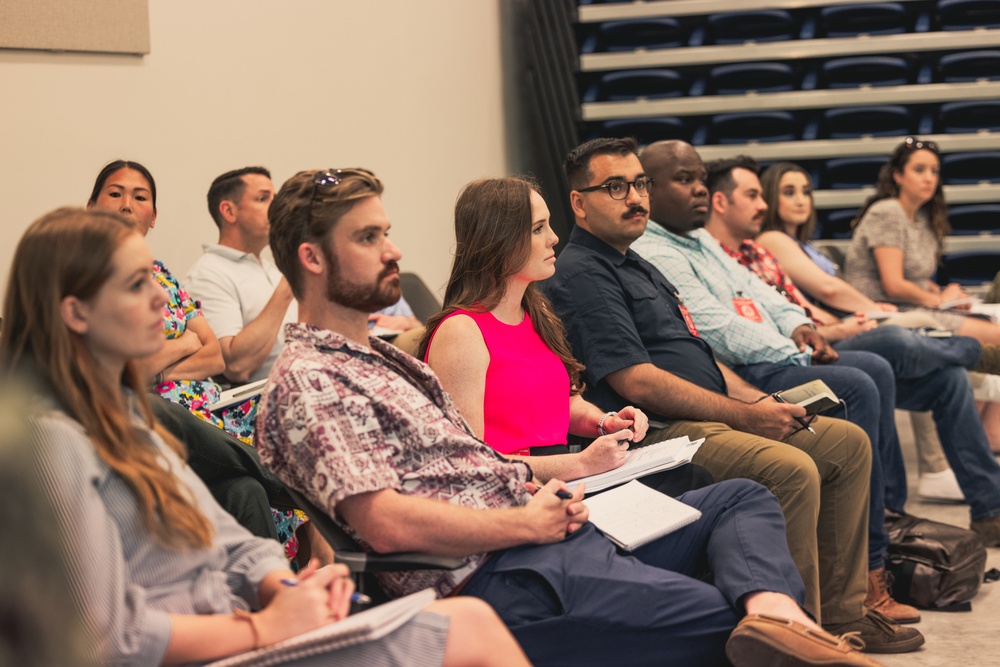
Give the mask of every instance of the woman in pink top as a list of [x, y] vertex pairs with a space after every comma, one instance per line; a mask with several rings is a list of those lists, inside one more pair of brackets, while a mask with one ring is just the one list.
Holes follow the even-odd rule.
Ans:
[[[462, 190], [456, 203], [455, 222], [457, 246], [443, 311], [429, 320], [419, 351], [438, 376], [477, 435], [504, 455], [555, 454], [530, 460], [538, 478], [570, 480], [616, 468], [624, 462], [629, 441], [639, 441], [646, 435], [648, 420], [640, 410], [630, 406], [609, 414], [581, 398], [580, 375], [583, 367], [573, 358], [561, 323], [554, 315], [549, 304], [533, 283], [553, 276], [555, 269], [554, 247], [558, 239], [549, 224], [549, 210], [534, 184], [520, 178], [474, 180]], [[568, 454], [567, 433], [597, 439], [579, 454]]]

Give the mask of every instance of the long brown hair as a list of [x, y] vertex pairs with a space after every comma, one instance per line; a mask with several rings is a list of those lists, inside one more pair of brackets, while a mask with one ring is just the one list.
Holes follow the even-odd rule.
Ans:
[[[522, 178], [499, 178], [474, 180], [460, 192], [455, 209], [456, 251], [444, 299], [443, 311], [429, 318], [420, 342], [419, 357], [425, 357], [432, 334], [443, 319], [456, 310], [476, 312], [489, 312], [498, 306], [507, 289], [507, 282], [526, 262], [530, 253], [532, 217], [530, 196], [532, 191], [538, 192], [537, 184]], [[556, 317], [548, 300], [533, 283], [527, 286], [521, 304], [530, 317], [536, 330], [545, 343], [561, 360], [569, 373], [572, 392], [579, 393], [582, 388], [580, 378], [584, 367], [573, 357], [562, 322]]]
[[[936, 143], [929, 141], [922, 141], [914, 137], [907, 137], [892, 153], [888, 162], [880, 168], [876, 188], [876, 193], [865, 202], [852, 222], [852, 229], [858, 225], [871, 205], [883, 199], [898, 198], [900, 190], [894, 178], [894, 174], [903, 172], [910, 158], [915, 151], [923, 149], [928, 150], [940, 159], [940, 154]], [[932, 198], [921, 206], [920, 210], [927, 215], [933, 232], [938, 242], [939, 255], [943, 245], [943, 239], [951, 233], [951, 227], [947, 217], [947, 205], [944, 198], [942, 180], [939, 176], [936, 189]]]
[[[799, 173], [805, 176], [808, 182], [812, 185], [810, 174], [798, 164], [787, 162], [778, 162], [766, 169], [761, 176], [762, 195], [768, 206], [765, 212], [761, 231], [775, 230], [785, 232], [785, 226], [778, 213], [780, 194], [780, 183], [784, 175], [788, 173]], [[809, 193], [810, 205], [810, 214], [808, 220], [796, 228], [794, 235], [799, 241], [805, 243], [811, 241], [817, 224], [817, 214], [811, 189]]]
[[154, 421], [141, 375], [132, 361], [126, 364], [119, 386], [110, 386], [82, 337], [65, 326], [59, 307], [66, 295], [85, 300], [93, 298], [111, 276], [113, 254], [129, 235], [138, 233], [129, 221], [111, 212], [63, 207], [40, 218], [29, 227], [16, 248], [7, 287], [0, 338], [0, 375], [7, 377], [20, 370], [39, 375], [67, 413], [84, 427], [101, 459], [130, 486], [143, 513], [146, 526], [156, 541], [171, 547], [204, 547], [210, 545], [214, 532], [208, 519], [195, 507], [189, 493], [170, 470], [163, 468], [156, 450], [133, 424], [123, 388], [131, 389], [145, 426], [154, 429], [179, 456], [184, 457], [183, 446]]

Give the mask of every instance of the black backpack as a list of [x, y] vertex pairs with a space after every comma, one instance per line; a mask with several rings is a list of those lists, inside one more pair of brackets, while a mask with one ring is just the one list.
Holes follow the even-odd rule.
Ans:
[[987, 553], [984, 544], [976, 533], [959, 527], [913, 516], [887, 511], [885, 525], [890, 541], [886, 557], [886, 569], [893, 575], [892, 595], [897, 601], [927, 609], [962, 611], [971, 609], [971, 599], [976, 595], [983, 580]]

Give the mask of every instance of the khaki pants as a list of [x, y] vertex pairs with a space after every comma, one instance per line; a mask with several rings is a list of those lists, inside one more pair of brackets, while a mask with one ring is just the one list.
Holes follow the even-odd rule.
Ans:
[[746, 478], [762, 484], [776, 496], [785, 515], [789, 550], [806, 587], [806, 609], [821, 623], [843, 623], [859, 619], [864, 615], [863, 602], [867, 591], [868, 511], [872, 451], [869, 440], [860, 428], [843, 420], [818, 417], [812, 425], [816, 434], [801, 431], [780, 442], [734, 430], [722, 423], [685, 421], [674, 422], [646, 436], [649, 442], [686, 435], [692, 439], [707, 438], [692, 461], [709, 470], [716, 480]]

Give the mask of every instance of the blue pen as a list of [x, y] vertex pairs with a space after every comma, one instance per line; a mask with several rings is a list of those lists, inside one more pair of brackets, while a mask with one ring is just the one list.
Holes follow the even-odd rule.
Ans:
[[[351, 602], [355, 604], [364, 605], [371, 604], [372, 601], [370, 597], [362, 593], [354, 592], [351, 596]], [[293, 579], [284, 578], [280, 580], [283, 585], [290, 586], [298, 586], [301, 581]]]

